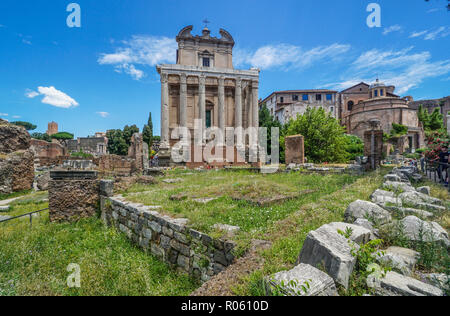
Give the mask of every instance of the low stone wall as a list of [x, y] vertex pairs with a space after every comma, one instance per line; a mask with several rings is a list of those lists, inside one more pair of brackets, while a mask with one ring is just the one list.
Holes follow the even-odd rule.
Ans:
[[153, 208], [127, 202], [122, 197], [109, 197], [101, 196], [101, 207], [102, 219], [106, 225], [115, 227], [126, 234], [131, 240], [145, 250], [173, 266], [203, 281], [207, 281], [213, 276], [221, 272], [234, 261], [233, 251], [235, 244], [231, 242], [215, 239], [207, 235], [186, 227], [187, 219], [176, 219], [161, 215]]
[[100, 197], [99, 194], [99, 183], [96, 172], [58, 171], [51, 171], [50, 174], [51, 179], [48, 184], [49, 196], [49, 216], [51, 222], [74, 221], [95, 215], [99, 208]]
[[66, 156], [67, 152], [63, 146], [62, 146], [58, 143], [50, 143], [46, 141], [34, 139], [31, 139], [31, 145], [30, 149], [34, 152], [36, 158], [47, 158], [54, 159], [61, 156]]
[[32, 151], [26, 150], [28, 151], [17, 151], [6, 155], [0, 154], [0, 193], [5, 194], [32, 189], [34, 180], [34, 157]]

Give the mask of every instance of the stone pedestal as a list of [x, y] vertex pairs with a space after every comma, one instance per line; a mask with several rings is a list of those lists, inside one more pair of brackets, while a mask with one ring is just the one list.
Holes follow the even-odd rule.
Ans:
[[285, 161], [286, 165], [293, 164], [291, 163], [298, 164], [304, 164], [305, 160], [304, 155], [304, 137], [301, 135], [295, 135], [293, 136], [289, 136], [285, 138]]
[[49, 194], [49, 217], [51, 222], [76, 221], [82, 218], [86, 218], [95, 215], [99, 207], [99, 184], [96, 171], [70, 171], [63, 170], [59, 171], [50, 171]]

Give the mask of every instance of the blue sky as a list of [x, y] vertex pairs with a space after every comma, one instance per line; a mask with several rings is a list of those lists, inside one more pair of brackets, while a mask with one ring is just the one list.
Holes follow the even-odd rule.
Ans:
[[[264, 98], [274, 90], [319, 88], [343, 89], [361, 81], [373, 81], [378, 75], [385, 83], [397, 85], [397, 94], [411, 95], [416, 99], [443, 97], [450, 94], [450, 13], [445, 8], [447, 0], [382, 0], [374, 1], [348, 0], [344, 1], [326, 0], [267, 0], [189, 1], [167, 0], [162, 1], [140, 0], [1, 0], [0, 8], [0, 117], [10, 120], [24, 120], [39, 125], [36, 131], [45, 132], [49, 120], [58, 122], [61, 130], [72, 132], [77, 136], [85, 136], [130, 124], [136, 124], [141, 128], [146, 123], [149, 111], [153, 116], [155, 135], [160, 133], [160, 85], [155, 64], [174, 62], [176, 45], [174, 38], [185, 25], [194, 25], [194, 33], [199, 34], [205, 18], [211, 21], [210, 27], [212, 34], [218, 36], [219, 27], [228, 30], [235, 39], [234, 61], [236, 68], [247, 69], [253, 66], [261, 68], [260, 97]], [[367, 16], [366, 7], [371, 1], [381, 5], [381, 28], [369, 28], [366, 23]], [[81, 28], [68, 28], [66, 7], [73, 1], [81, 6]]]

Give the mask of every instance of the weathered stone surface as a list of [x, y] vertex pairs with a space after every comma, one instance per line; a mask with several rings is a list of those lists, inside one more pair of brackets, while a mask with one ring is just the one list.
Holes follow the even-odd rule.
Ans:
[[397, 182], [385, 181], [382, 187], [385, 189], [386, 189], [398, 192], [415, 192], [415, 188], [410, 185], [410, 184], [402, 182]]
[[44, 191], [48, 190], [48, 184], [50, 180], [50, 172], [44, 172], [44, 173], [37, 176], [36, 179], [37, 188], [42, 191]]
[[29, 149], [31, 140], [29, 133], [22, 127], [17, 126], [12, 124], [10, 124], [6, 121], [0, 119], [0, 153], [4, 153], [7, 154], [15, 152]]
[[305, 162], [304, 155], [304, 137], [301, 135], [292, 135], [294, 136], [289, 136], [285, 138], [285, 160], [288, 165], [292, 163], [297, 164], [302, 164]]
[[402, 213], [404, 217], [405, 216], [412, 215], [417, 216], [421, 218], [431, 218], [435, 215], [433, 213], [418, 209], [408, 208], [398, 208], [398, 211]]
[[399, 175], [395, 174], [389, 174], [385, 176], [384, 177], [384, 181], [397, 182], [402, 182], [402, 178]]
[[394, 192], [381, 190], [376, 190], [371, 196], [371, 198], [372, 202], [377, 204], [378, 205], [383, 206], [390, 205], [394, 205], [401, 206], [402, 204], [402, 200], [396, 197], [395, 196]]
[[373, 203], [367, 201], [357, 200], [349, 205], [345, 213], [345, 218], [346, 222], [353, 222], [359, 218], [363, 219], [367, 219], [372, 222], [374, 221], [380, 224], [389, 223], [392, 219], [390, 213], [379, 206]]
[[366, 219], [359, 218], [355, 220], [354, 225], [361, 226], [371, 231], [371, 239], [375, 239], [379, 237], [379, 231], [373, 227], [372, 223]]
[[28, 150], [24, 151], [18, 151], [5, 155], [0, 155], [0, 193], [7, 194], [20, 191], [29, 190], [33, 188], [34, 178], [34, 157], [31, 151]]
[[113, 196], [114, 192], [114, 181], [112, 180], [106, 180], [102, 179], [101, 181], [100, 179], [100, 195], [104, 196], [109, 197]]
[[423, 274], [422, 276], [425, 280], [425, 282], [439, 288], [444, 291], [448, 293], [450, 290], [450, 275], [434, 273], [430, 273], [428, 274]]
[[441, 227], [438, 223], [434, 222], [430, 222], [424, 221], [414, 216], [409, 216], [400, 221], [401, 225], [402, 223], [404, 233], [407, 238], [413, 241], [419, 241], [432, 242], [441, 242], [448, 247], [450, 246], [449, 236], [445, 229]]
[[380, 251], [377, 256], [377, 261], [386, 263], [396, 271], [400, 272], [401, 274], [409, 276], [413, 271], [419, 257], [419, 253], [413, 250], [405, 248], [397, 247], [391, 247], [384, 251], [383, 250], [383, 255]]
[[429, 186], [422, 186], [424, 187], [419, 187], [415, 190], [418, 190], [416, 191], [423, 194], [430, 195], [430, 192], [431, 190]]
[[10, 210], [10, 206], [8, 205], [3, 205], [5, 206], [0, 206], [0, 212], [8, 212]]
[[229, 234], [235, 234], [239, 232], [240, 231], [240, 227], [236, 226], [234, 226], [223, 224], [216, 224], [212, 227], [215, 229], [223, 231]]
[[434, 198], [422, 193], [414, 191], [415, 192], [405, 192], [399, 195], [399, 197], [404, 203], [417, 208], [430, 210], [431, 211], [443, 211], [446, 209], [442, 206], [442, 202], [440, 199]]
[[384, 296], [443, 296], [443, 291], [438, 288], [415, 279], [407, 276], [404, 276], [396, 272], [391, 271], [386, 273], [386, 276], [382, 278], [377, 278], [373, 276], [369, 276], [367, 279], [367, 284], [369, 288], [373, 288], [377, 295]]
[[[352, 248], [350, 245], [351, 242], [344, 237], [337, 233], [336, 229], [329, 225], [324, 225], [318, 229], [309, 233], [304, 243], [300, 254], [297, 263], [302, 263], [309, 264], [315, 267], [322, 268], [338, 283], [347, 288], [349, 279], [357, 259], [351, 255]], [[356, 244], [352, 245], [355, 249], [360, 247]]]
[[306, 264], [300, 264], [291, 270], [277, 273], [272, 276], [265, 279], [266, 288], [269, 294], [281, 294], [287, 296], [338, 296], [335, 284], [332, 278], [325, 273], [310, 265]]
[[364, 244], [368, 242], [372, 239], [372, 234], [371, 230], [358, 225], [351, 224], [339, 222], [332, 222], [334, 223], [329, 223], [328, 225], [334, 228], [337, 232], [341, 231], [345, 233], [348, 228], [352, 230], [352, 234], [349, 238], [354, 242], [358, 244]]
[[95, 215], [98, 209], [100, 203], [99, 194], [99, 180], [51, 180], [49, 183], [49, 216], [51, 222], [58, 221], [74, 221]]

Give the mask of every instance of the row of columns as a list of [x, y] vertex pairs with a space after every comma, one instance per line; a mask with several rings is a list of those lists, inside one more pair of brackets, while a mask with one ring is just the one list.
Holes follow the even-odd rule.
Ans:
[[[161, 148], [169, 148], [170, 144], [169, 125], [169, 86], [167, 73], [161, 73]], [[249, 109], [247, 118], [249, 127], [259, 127], [258, 85], [258, 81], [254, 80], [251, 85], [251, 91], [247, 91], [247, 102], [246, 107]], [[225, 77], [221, 75], [218, 79], [218, 128], [224, 133], [226, 128], [225, 90]], [[242, 92], [244, 89], [243, 80], [239, 77], [235, 79], [235, 127], [243, 127], [242, 117], [243, 113]], [[180, 76], [180, 107], [179, 111], [180, 115], [180, 127], [187, 127], [187, 75], [183, 73]], [[202, 121], [202, 130], [198, 133], [203, 136], [206, 129], [206, 76], [199, 76], [199, 117]]]

